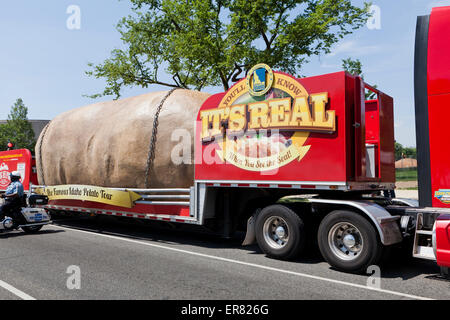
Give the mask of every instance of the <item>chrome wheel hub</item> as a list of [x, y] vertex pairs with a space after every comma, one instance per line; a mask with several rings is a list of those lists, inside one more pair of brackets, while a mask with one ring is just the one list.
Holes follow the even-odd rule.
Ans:
[[359, 256], [363, 249], [363, 240], [362, 236], [360, 232], [353, 224], [346, 222], [341, 222], [334, 225], [330, 230], [328, 237], [328, 244], [332, 252], [339, 258], [347, 261], [356, 259]]
[[275, 233], [276, 236], [281, 239], [285, 237], [286, 233], [285, 229], [283, 228], [285, 227], [280, 226], [276, 228]]
[[263, 231], [264, 239], [268, 245], [275, 249], [281, 249], [286, 245], [289, 240], [289, 230], [288, 226], [286, 222], [282, 217], [274, 216], [269, 218], [264, 222]]
[[344, 236], [343, 241], [344, 245], [348, 248], [353, 248], [355, 246], [356, 242], [356, 241], [353, 235], [349, 234], [348, 234]]
[[13, 220], [11, 218], [7, 217], [2, 221], [4, 229], [9, 229], [13, 227]]

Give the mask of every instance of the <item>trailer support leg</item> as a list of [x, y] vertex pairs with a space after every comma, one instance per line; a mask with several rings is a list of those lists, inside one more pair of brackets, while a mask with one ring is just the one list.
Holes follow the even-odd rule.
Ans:
[[449, 268], [447, 267], [440, 267], [441, 272], [441, 276], [445, 278], [450, 279], [449, 270]]
[[224, 194], [223, 199], [224, 203], [223, 207], [224, 211], [224, 223], [223, 234], [224, 238], [231, 238], [232, 230], [232, 221], [230, 209], [230, 195], [228, 191], [227, 190]]

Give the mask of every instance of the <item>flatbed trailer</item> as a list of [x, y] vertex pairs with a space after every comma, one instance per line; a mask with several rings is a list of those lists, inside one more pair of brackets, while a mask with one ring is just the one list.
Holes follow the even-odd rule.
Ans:
[[[47, 186], [31, 185], [28, 191], [49, 195], [50, 202], [44, 207], [52, 213], [73, 212], [94, 215], [103, 215], [186, 224], [200, 225], [228, 237], [240, 229], [247, 230], [244, 244], [257, 243], [264, 253], [273, 258], [291, 259], [316, 242], [325, 260], [334, 267], [349, 272], [365, 272], [370, 265], [378, 264], [389, 247], [411, 241], [414, 257], [435, 260], [446, 274], [450, 265], [450, 203], [449, 140], [440, 139], [447, 130], [442, 116], [450, 98], [450, 62], [439, 48], [450, 44], [450, 7], [432, 9], [432, 15], [418, 18], [416, 46], [415, 78], [417, 144], [419, 156], [419, 205], [413, 201], [382, 196], [395, 188], [393, 98], [365, 83], [362, 78], [342, 72], [300, 79], [272, 69], [264, 64], [257, 65], [242, 79], [226, 92], [213, 95], [201, 106], [195, 126], [194, 153], [195, 178], [190, 188], [141, 189], [86, 186]], [[91, 195], [104, 193], [112, 195], [127, 193], [132, 201], [127, 204], [118, 205]], [[375, 99], [365, 100], [367, 90], [376, 95]]]

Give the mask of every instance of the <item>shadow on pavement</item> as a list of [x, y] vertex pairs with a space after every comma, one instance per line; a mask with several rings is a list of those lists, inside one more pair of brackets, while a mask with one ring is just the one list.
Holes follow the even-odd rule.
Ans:
[[[246, 250], [250, 254], [264, 254], [257, 245], [241, 246], [245, 233], [241, 232], [230, 238], [225, 238], [206, 230], [202, 227], [185, 225], [176, 225], [151, 221], [148, 223], [140, 223], [133, 219], [131, 223], [126, 219], [123, 221], [113, 218], [105, 216], [98, 216], [94, 217], [53, 217], [54, 224], [71, 228], [122, 237], [135, 240], [148, 241], [163, 244], [174, 244], [196, 246], [200, 248], [235, 249]], [[397, 248], [392, 250], [384, 263], [380, 265], [381, 271], [381, 278], [391, 279], [398, 278], [405, 280], [411, 279], [420, 276], [424, 276], [434, 277], [440, 273], [439, 267], [432, 261], [413, 259], [408, 250]], [[311, 245], [304, 255], [293, 260], [290, 262], [306, 264], [319, 264], [325, 261], [318, 250], [317, 246]], [[331, 267], [330, 270], [339, 271]]]
[[20, 230], [17, 230], [13, 231], [5, 233], [0, 233], [0, 239], [10, 238], [23, 237], [35, 236], [46, 235], [52, 234], [66, 232], [63, 230], [42, 230], [36, 233], [27, 233]]

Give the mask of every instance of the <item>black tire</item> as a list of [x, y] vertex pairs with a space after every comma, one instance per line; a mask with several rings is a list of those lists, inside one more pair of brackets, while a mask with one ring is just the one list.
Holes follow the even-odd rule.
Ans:
[[[366, 273], [367, 269], [370, 265], [377, 265], [383, 254], [384, 248], [379, 239], [378, 233], [374, 226], [369, 221], [359, 214], [351, 211], [346, 211], [336, 210], [328, 214], [322, 221], [318, 230], [318, 242], [320, 251], [324, 259], [333, 267], [341, 271], [357, 273]], [[341, 247], [342, 253], [339, 250], [339, 245], [334, 242], [333, 239], [339, 240], [339, 230], [345, 230], [345, 228], [341, 229], [336, 227], [341, 223], [350, 224], [357, 228], [360, 236], [362, 245], [359, 252], [355, 246], [356, 255], [348, 250], [345, 246]], [[348, 261], [342, 257], [347, 256]], [[332, 236], [336, 234], [336, 238]]]
[[40, 225], [42, 226], [34, 226], [26, 227], [22, 227], [22, 229], [25, 233], [29, 233], [30, 234], [39, 232], [42, 228], [44, 226]]
[[[280, 205], [270, 205], [262, 210], [257, 216], [255, 226], [256, 239], [259, 247], [268, 257], [285, 260], [294, 258], [300, 254], [304, 249], [306, 241], [306, 235], [304, 231], [304, 225], [303, 221], [296, 213], [286, 206]], [[267, 238], [265, 234], [269, 235], [273, 233], [265, 231], [266, 226], [273, 226], [270, 222], [277, 218], [282, 218], [277, 220], [282, 224], [288, 235], [284, 244], [277, 247], [276, 241]]]

